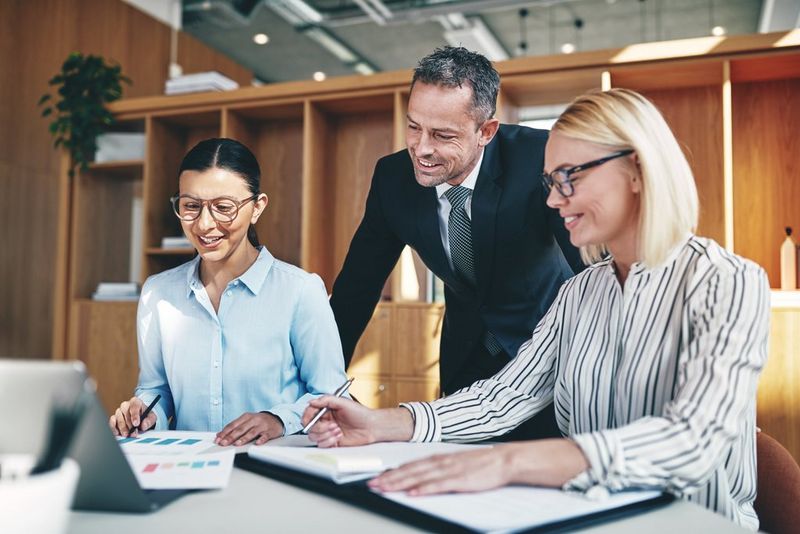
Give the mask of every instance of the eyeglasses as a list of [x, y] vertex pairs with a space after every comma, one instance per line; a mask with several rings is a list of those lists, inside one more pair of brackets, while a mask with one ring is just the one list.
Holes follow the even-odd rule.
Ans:
[[550, 173], [542, 173], [541, 178], [549, 192], [554, 186], [563, 197], [571, 197], [574, 193], [574, 183], [578, 178], [570, 178], [573, 174], [601, 165], [614, 159], [634, 153], [634, 149], [625, 149], [620, 151], [614, 152], [602, 158], [598, 159], [565, 169], [558, 169]]
[[225, 223], [229, 223], [236, 219], [239, 211], [243, 205], [258, 198], [259, 192], [250, 197], [240, 201], [227, 197], [222, 197], [206, 200], [196, 198], [189, 195], [182, 195], [171, 197], [170, 200], [174, 212], [179, 219], [183, 221], [188, 222], [196, 220], [200, 215], [204, 206], [208, 205], [209, 210], [212, 218], [218, 222]]

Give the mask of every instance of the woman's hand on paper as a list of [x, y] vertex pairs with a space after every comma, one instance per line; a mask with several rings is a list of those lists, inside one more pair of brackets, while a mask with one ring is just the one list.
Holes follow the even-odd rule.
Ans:
[[258, 413], [245, 413], [224, 427], [215, 437], [215, 443], [222, 446], [234, 445], [240, 446], [253, 441], [255, 445], [261, 445], [272, 439], [282, 436], [284, 432], [283, 422], [276, 416], [268, 412], [260, 412]]
[[406, 464], [398, 468], [384, 473], [368, 483], [371, 488], [383, 492], [404, 491], [411, 495], [425, 495], [442, 493], [483, 491], [512, 484], [520, 484], [553, 487], [559, 487], [589, 467], [588, 462], [579, 447], [569, 439], [550, 439], [501, 445], [460, 453], [439, 455]]
[[[141, 414], [146, 410], [146, 406], [139, 398], [134, 396], [130, 400], [122, 402], [115, 412], [109, 419], [109, 425], [112, 431], [115, 436], [137, 436], [139, 432], [143, 432], [154, 427], [157, 419], [155, 412], [151, 411], [144, 420], [140, 420]], [[138, 426], [138, 431], [130, 432]]]
[[469, 492], [493, 489], [510, 483], [509, 458], [504, 446], [499, 446], [460, 453], [435, 455], [425, 459], [409, 463], [384, 473], [368, 482], [370, 488], [383, 492], [404, 491], [411, 495], [423, 495], [453, 492]]

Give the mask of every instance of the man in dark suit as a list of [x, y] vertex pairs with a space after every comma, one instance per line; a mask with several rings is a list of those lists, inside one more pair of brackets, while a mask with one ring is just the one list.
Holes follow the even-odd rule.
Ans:
[[[408, 106], [407, 149], [382, 158], [376, 165], [362, 221], [353, 238], [342, 269], [334, 283], [331, 301], [348, 365], [357, 342], [372, 315], [386, 281], [405, 245], [410, 245], [445, 286], [445, 314], [440, 347], [440, 385], [445, 395], [495, 373], [515, 356], [553, 300], [561, 284], [582, 266], [578, 252], [570, 243], [560, 216], [544, 204], [547, 194], [540, 180], [547, 132], [513, 125], [501, 125], [494, 116], [500, 76], [485, 57], [462, 48], [445, 47], [422, 59], [414, 72]], [[510, 438], [544, 437], [557, 434], [552, 408], [516, 430]]]

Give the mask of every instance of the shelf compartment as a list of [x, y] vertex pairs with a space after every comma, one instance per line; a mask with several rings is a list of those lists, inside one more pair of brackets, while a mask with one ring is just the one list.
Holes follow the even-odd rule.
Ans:
[[223, 135], [240, 141], [255, 154], [261, 169], [261, 189], [269, 198], [269, 203], [256, 225], [256, 231], [260, 241], [278, 258], [296, 265], [301, 265], [301, 225], [303, 208], [303, 103], [299, 102], [273, 106], [245, 107], [226, 110], [223, 116]]

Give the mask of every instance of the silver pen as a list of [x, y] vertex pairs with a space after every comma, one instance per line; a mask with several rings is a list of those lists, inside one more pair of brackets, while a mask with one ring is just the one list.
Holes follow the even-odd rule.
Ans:
[[[302, 430], [302, 433], [306, 434], [315, 423], [328, 411], [328, 407], [323, 407]], [[342, 397], [347, 391], [354, 380], [354, 378], [349, 378], [346, 382], [339, 387], [333, 394], [336, 397]]]

